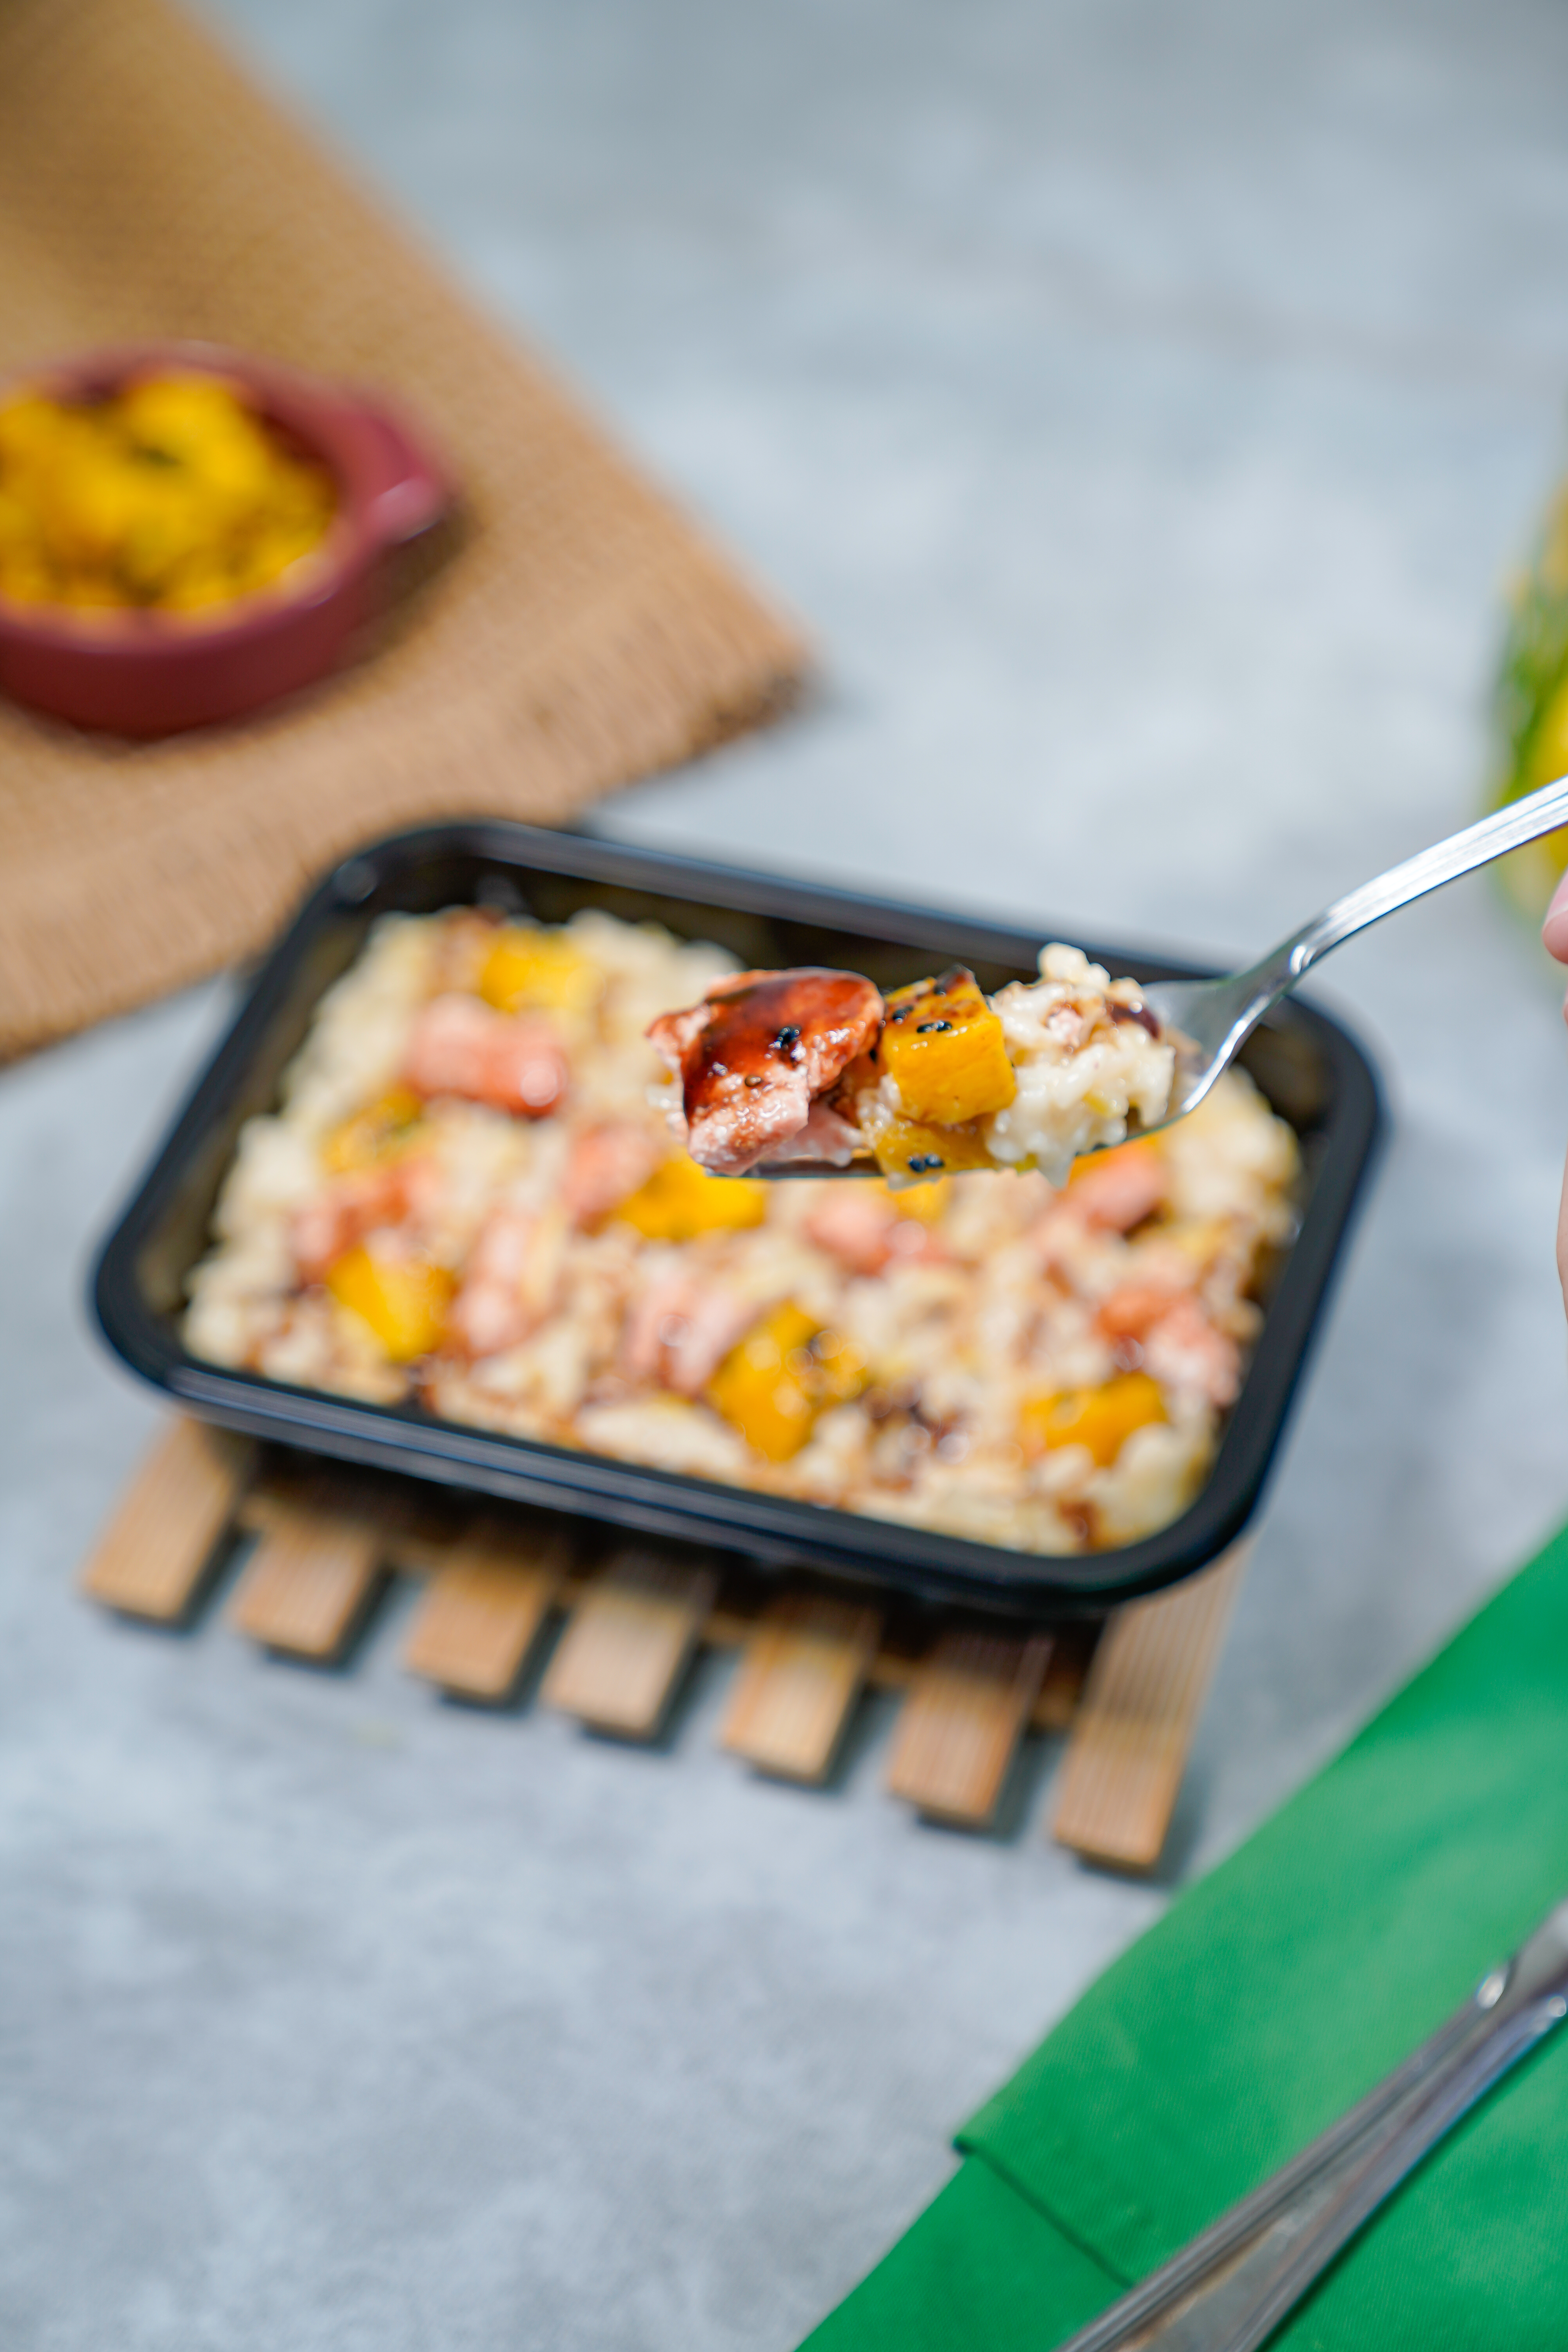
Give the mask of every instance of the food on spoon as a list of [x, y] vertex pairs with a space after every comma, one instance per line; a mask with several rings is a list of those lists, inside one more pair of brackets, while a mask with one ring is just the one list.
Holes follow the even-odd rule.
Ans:
[[195, 613], [268, 588], [322, 541], [337, 504], [330, 476], [289, 447], [236, 385], [206, 373], [169, 371], [134, 378], [110, 394], [65, 398], [26, 390], [0, 404], [0, 594], [26, 604]]
[[[218, 1203], [212, 1252], [195, 1275], [184, 1334], [195, 1355], [320, 1391], [421, 1407], [445, 1419], [1035, 1553], [1077, 1552], [1134, 1540], [1174, 1518], [1201, 1484], [1261, 1318], [1251, 1289], [1264, 1255], [1289, 1233], [1295, 1141], [1239, 1071], [1227, 1072], [1199, 1109], [1167, 1130], [1072, 1164], [1059, 1190], [1037, 1170], [937, 1176], [937, 1181], [773, 1183], [712, 1176], [679, 1147], [668, 1122], [672, 1087], [647, 1032], [688, 1029], [690, 1005], [755, 987], [720, 951], [594, 912], [552, 928], [457, 909], [377, 922], [359, 960], [323, 998], [272, 1115], [247, 1122]], [[911, 1063], [921, 1120], [889, 1112], [878, 1133], [946, 1157], [993, 1150], [1002, 1118], [1043, 1120], [1037, 1098], [1069, 1104], [1068, 1141], [1108, 1122], [1081, 1096], [1148, 1074], [1119, 1051], [1167, 1052], [1129, 1008], [1137, 992], [1051, 950], [1048, 983], [1000, 991], [981, 1013], [957, 975], [912, 996], [921, 1020], [956, 1018]], [[860, 1009], [826, 1058], [844, 1055], [828, 1101], [881, 1105], [893, 1079], [863, 981], [816, 1007]], [[981, 1110], [952, 1037], [978, 1032], [975, 1067], [999, 1093], [994, 1021], [1017, 1091], [1000, 1109]]]
[[895, 1184], [987, 1167], [1037, 1168], [1059, 1184], [1079, 1154], [1121, 1142], [1134, 1127], [1156, 1127], [1169, 1110], [1176, 1055], [1133, 981], [1111, 978], [1073, 948], [1055, 944], [1041, 950], [1037, 982], [1008, 983], [989, 1001], [962, 966], [879, 997], [869, 982], [818, 969], [749, 973], [717, 983], [700, 1005], [654, 1023], [649, 1038], [681, 1082], [687, 1140], [692, 1159], [718, 1174], [736, 1176], [762, 1165], [820, 1159], [839, 1166], [868, 1154]]
[[995, 1166], [983, 1136], [973, 1123], [940, 1127], [910, 1118], [888, 1107], [885, 1098], [874, 1094], [862, 1097], [858, 1108], [859, 1129], [884, 1175], [892, 1182], [927, 1182], [949, 1174]]
[[919, 982], [888, 997], [877, 1056], [896, 1089], [901, 1109], [911, 1119], [952, 1128], [1005, 1109], [1016, 1097], [1017, 1081], [1008, 1055], [1001, 1020], [988, 1004], [971, 973], [957, 966], [939, 979]]
[[[680, 1082], [691, 1158], [716, 1174], [739, 1175], [789, 1144], [795, 1158], [848, 1158], [847, 1128], [826, 1099], [849, 1064], [875, 1039], [884, 1016], [881, 996], [869, 981], [816, 966], [783, 972], [743, 971], [715, 983], [700, 1005], [658, 1018], [649, 1026], [649, 1041]], [[816, 1133], [806, 1135], [815, 1103], [823, 1105]]]

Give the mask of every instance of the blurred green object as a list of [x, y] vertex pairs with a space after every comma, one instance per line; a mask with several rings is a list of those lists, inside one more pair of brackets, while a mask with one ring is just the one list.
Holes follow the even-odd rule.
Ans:
[[[1514, 590], [1492, 700], [1493, 770], [1487, 807], [1496, 808], [1568, 773], [1568, 485], [1552, 499], [1532, 563]], [[1511, 898], [1533, 921], [1539, 921], [1568, 864], [1568, 828], [1512, 853], [1497, 869]]]
[[[1564, 1527], [1327, 1767], [1116, 1961], [958, 2137], [965, 2164], [883, 2261], [818, 2328], [801, 2352], [1047, 2352], [1164, 2260], [1347, 2109], [1442, 2021], [1563, 1893], [1568, 1866], [1568, 1530]], [[1568, 2340], [1568, 2045], [1545, 2048], [1423, 2164], [1270, 2342], [1270, 2352], [1560, 2352]]]

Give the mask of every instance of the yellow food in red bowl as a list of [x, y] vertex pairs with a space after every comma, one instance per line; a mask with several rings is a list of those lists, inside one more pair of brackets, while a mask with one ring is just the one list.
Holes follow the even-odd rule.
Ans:
[[163, 372], [132, 380], [101, 396], [68, 397], [24, 391], [0, 404], [0, 593], [21, 604], [190, 612], [225, 604], [268, 585], [323, 541], [338, 500], [329, 471], [291, 449], [233, 384], [206, 373]]
[[450, 492], [441, 469], [381, 402], [245, 354], [193, 343], [137, 346], [55, 364], [0, 391], [0, 692], [58, 719], [143, 738], [234, 719], [319, 680], [346, 656], [382, 598], [390, 551], [432, 527], [450, 507]]

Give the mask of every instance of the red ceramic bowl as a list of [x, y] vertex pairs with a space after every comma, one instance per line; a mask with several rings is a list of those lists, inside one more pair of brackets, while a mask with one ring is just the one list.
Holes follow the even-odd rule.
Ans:
[[241, 384], [263, 417], [332, 475], [337, 508], [322, 541], [269, 588], [199, 613], [77, 609], [18, 604], [0, 594], [0, 690], [20, 702], [82, 727], [147, 739], [236, 718], [320, 678], [338, 664], [351, 637], [374, 610], [378, 572], [388, 551], [428, 530], [448, 507], [450, 495], [440, 471], [388, 413], [357, 394], [212, 345], [174, 343], [121, 348], [28, 373], [27, 387], [67, 397], [108, 394], [133, 375], [169, 370], [214, 373]]

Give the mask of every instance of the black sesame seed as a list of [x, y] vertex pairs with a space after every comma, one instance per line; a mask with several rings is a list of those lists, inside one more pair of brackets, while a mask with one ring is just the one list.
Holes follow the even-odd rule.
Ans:
[[926, 1173], [942, 1169], [944, 1163], [941, 1155], [935, 1154], [913, 1155], [907, 1164], [909, 1173]]
[[923, 1034], [952, 1032], [954, 1024], [944, 1019], [939, 1019], [919, 1024], [915, 1034]]
[[774, 1050], [782, 1054], [790, 1054], [799, 1042], [801, 1034], [799, 1027], [794, 1024], [785, 1024], [778, 1032], [773, 1042]]

